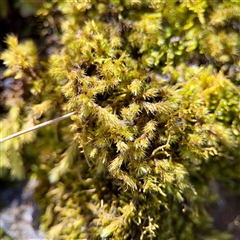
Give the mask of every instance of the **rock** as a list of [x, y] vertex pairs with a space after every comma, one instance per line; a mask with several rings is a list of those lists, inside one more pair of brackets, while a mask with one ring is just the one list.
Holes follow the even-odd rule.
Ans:
[[28, 240], [33, 239], [42, 240], [44, 239], [44, 235], [38, 228], [39, 210], [38, 206], [34, 201], [33, 196], [35, 188], [37, 185], [37, 181], [33, 180], [29, 180], [28, 182], [23, 182], [19, 183], [16, 187], [6, 187], [1, 191], [0, 200], [1, 204], [4, 206], [0, 212], [0, 226], [4, 231], [10, 238], [18, 240], [23, 239]]

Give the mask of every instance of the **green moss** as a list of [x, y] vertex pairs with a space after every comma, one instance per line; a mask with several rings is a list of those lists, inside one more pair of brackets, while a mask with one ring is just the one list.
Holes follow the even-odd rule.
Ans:
[[[209, 186], [211, 181], [238, 182], [240, 174], [238, 150], [240, 149], [239, 88], [239, 35], [234, 25], [239, 20], [238, 9], [240, 5], [233, 2], [225, 3], [200, 0], [195, 2], [185, 1], [87, 1], [75, 2], [57, 1], [53, 4], [46, 2], [37, 14], [42, 17], [51, 15], [51, 11], [59, 11], [62, 15], [56, 19], [56, 24], [61, 30], [59, 37], [59, 44], [46, 62], [40, 62], [36, 54], [36, 48], [31, 41], [18, 44], [15, 37], [9, 36], [7, 41], [9, 48], [1, 56], [8, 68], [4, 74], [28, 80], [29, 95], [18, 104], [18, 113], [12, 121], [16, 124], [26, 118], [33, 123], [40, 117], [47, 119], [54, 115], [72, 111], [78, 112], [72, 118], [72, 122], [66, 121], [57, 126], [44, 129], [39, 132], [36, 153], [31, 154], [34, 170], [41, 183], [37, 194], [43, 209], [42, 226], [53, 239], [198, 239], [217, 236], [218, 239], [229, 239], [227, 234], [221, 234], [214, 230], [205, 208], [207, 203], [216, 199], [215, 194]], [[34, 143], [24, 144], [35, 140], [33, 136], [28, 140], [18, 139], [18, 153], [22, 147], [26, 158], [30, 156], [29, 147]], [[16, 171], [17, 165], [11, 164], [7, 157], [4, 168]], [[9, 104], [10, 112], [8, 120], [16, 107]], [[8, 149], [13, 148], [13, 142], [8, 142]], [[227, 19], [224, 14], [227, 10], [230, 15]], [[21, 123], [13, 131], [19, 131]], [[15, 172], [14, 177], [22, 177]]]

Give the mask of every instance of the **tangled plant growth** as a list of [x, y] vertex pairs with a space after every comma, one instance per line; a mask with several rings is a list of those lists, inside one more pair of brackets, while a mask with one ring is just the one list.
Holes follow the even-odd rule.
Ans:
[[[46, 1], [36, 14], [52, 24], [44, 24], [51, 29], [60, 29], [55, 34], [54, 53], [50, 55], [48, 60], [41, 60], [37, 54], [37, 48], [31, 40], [19, 43], [15, 36], [9, 35], [6, 40], [9, 48], [0, 55], [7, 67], [5, 77], [13, 77], [20, 91], [4, 90], [5, 108], [9, 110], [1, 122], [1, 134], [5, 136], [38, 123], [69, 112], [76, 111], [70, 120], [28, 134], [1, 144], [2, 178], [10, 172], [12, 177], [22, 178], [25, 170], [40, 180], [38, 198], [43, 209], [42, 226], [52, 239], [201, 239], [216, 236], [220, 239], [228, 239], [228, 235], [218, 233], [213, 227], [205, 208], [207, 202], [215, 200], [216, 193], [209, 188], [210, 183], [219, 180], [239, 191], [240, 161], [238, 152], [240, 148], [240, 93], [239, 89], [240, 75], [239, 43], [240, 39], [240, 4], [233, 1], [156, 1], [57, 1]], [[54, 25], [52, 16], [57, 15]]]

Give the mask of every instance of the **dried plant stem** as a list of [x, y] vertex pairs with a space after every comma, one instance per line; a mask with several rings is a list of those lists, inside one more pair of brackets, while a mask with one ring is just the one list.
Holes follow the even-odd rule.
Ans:
[[37, 125], [22, 131], [16, 133], [2, 139], [0, 139], [0, 143], [4, 142], [11, 139], [19, 136], [24, 134], [38, 129], [52, 124], [60, 121], [70, 117], [75, 114], [76, 114], [76, 111], [75, 111], [73, 112], [72, 112], [57, 118], [51, 120]]

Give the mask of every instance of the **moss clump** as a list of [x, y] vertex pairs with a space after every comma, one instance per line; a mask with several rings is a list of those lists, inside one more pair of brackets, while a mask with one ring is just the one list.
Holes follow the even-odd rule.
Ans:
[[[23, 123], [36, 123], [41, 115], [43, 120], [65, 112], [76, 111], [71, 122], [64, 122], [55, 127], [49, 127], [40, 131], [37, 140], [35, 135], [28, 135], [3, 145], [5, 160], [3, 167], [12, 171], [13, 176], [17, 177], [19, 167], [11, 162], [9, 153], [9, 149], [22, 150], [25, 159], [29, 159], [31, 170], [41, 181], [38, 196], [45, 212], [42, 218], [42, 225], [52, 239], [198, 239], [216, 236], [220, 239], [228, 239], [228, 235], [219, 233], [214, 230], [205, 208], [207, 202], [215, 200], [215, 194], [209, 186], [210, 182], [218, 180], [239, 183], [240, 169], [238, 152], [240, 148], [239, 89], [239, 47], [240, 37], [233, 25], [239, 22], [240, 5], [234, 2], [220, 3], [204, 0], [194, 1], [152, 1], [83, 1], [75, 2], [63, 1], [45, 2], [37, 14], [50, 20], [51, 11], [60, 12], [55, 24], [60, 30], [59, 37], [59, 45], [54, 45], [55, 51], [45, 63], [38, 60], [34, 44], [30, 41], [18, 44], [16, 37], [10, 36], [6, 39], [9, 47], [1, 56], [8, 68], [4, 74], [26, 81], [24, 89], [28, 94], [21, 97], [21, 101], [11, 105], [10, 97], [5, 105], [10, 108], [10, 113], [3, 122], [11, 119], [17, 127], [14, 131], [20, 129]], [[34, 140], [38, 148], [32, 152], [32, 144]], [[22, 163], [17, 155], [15, 162]], [[231, 12], [226, 19], [225, 11]], [[28, 51], [22, 51], [27, 46]], [[11, 114], [17, 108], [17, 113]]]

